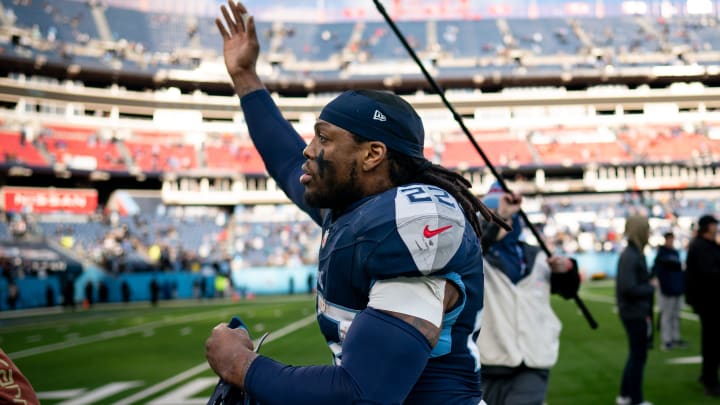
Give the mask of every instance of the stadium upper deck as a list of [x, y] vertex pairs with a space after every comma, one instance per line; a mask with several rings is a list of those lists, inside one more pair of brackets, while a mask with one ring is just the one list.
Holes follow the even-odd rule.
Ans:
[[[606, 80], [644, 82], [656, 80], [670, 69], [674, 77], [693, 77], [698, 80], [712, 80], [720, 59], [720, 30], [717, 17], [704, 15], [665, 19], [648, 16], [582, 17], [523, 19], [502, 18], [475, 20], [446, 19], [398, 22], [399, 28], [427, 65], [446, 87], [500, 88], [514, 84], [551, 83], [581, 84]], [[226, 79], [221, 60], [221, 46], [211, 17], [136, 10], [73, 0], [39, 1], [3, 0], [0, 12], [0, 56], [6, 71], [43, 69], [57, 76], [109, 82], [128, 82], [151, 87], [177, 83], [204, 85], [209, 89], [227, 92]], [[281, 91], [303, 92], [336, 89], [350, 82], [373, 87], [391, 86], [411, 91], [422, 83], [418, 68], [412, 64], [398, 40], [384, 23], [376, 21], [306, 22], [257, 21], [262, 50], [261, 73], [270, 86]]]
[[[448, 95], [496, 166], [537, 179], [559, 173], [584, 183], [604, 176], [621, 177], [626, 187], [633, 187], [644, 172], [670, 173], [673, 184], [707, 185], [718, 169], [712, 164], [720, 159], [718, 90], [698, 84], [651, 88], [633, 86], [642, 83], [657, 85], [692, 80], [711, 85], [720, 77], [720, 27], [713, 16], [684, 16], [668, 20], [637, 16], [604, 18], [438, 19], [399, 22], [400, 28], [437, 78], [448, 90]], [[2, 0], [0, 14], [0, 71], [9, 77], [0, 79], [0, 125], [3, 144], [0, 167], [15, 178], [42, 173], [66, 179], [76, 172], [87, 173], [91, 182], [126, 176], [138, 178], [223, 177], [232, 184], [239, 175], [260, 180], [242, 189], [263, 190], [270, 188], [261, 159], [244, 134], [243, 119], [227, 81], [214, 25], [208, 16], [131, 10], [97, 2]], [[318, 23], [259, 21], [258, 29], [263, 50], [260, 71], [287, 117], [304, 137], [311, 137], [313, 117], [334, 91], [351, 87], [387, 88], [405, 94], [424, 116], [428, 134], [426, 157], [463, 172], [482, 172], [485, 167], [459, 131], [437, 98], [421, 93], [427, 86], [393, 34], [379, 21], [357, 21]], [[519, 84], [550, 84], [556, 87], [512, 89]], [[628, 83], [632, 86], [606, 86], [610, 83]], [[56, 185], [54, 177], [42, 184]]]

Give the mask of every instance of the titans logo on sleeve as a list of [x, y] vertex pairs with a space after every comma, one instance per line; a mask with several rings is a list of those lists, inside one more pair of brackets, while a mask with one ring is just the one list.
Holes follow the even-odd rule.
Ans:
[[455, 307], [443, 315], [440, 340], [434, 349], [414, 392], [448, 391], [451, 386], [457, 393], [458, 387], [477, 387], [479, 383], [479, 363], [476, 342], [482, 316], [483, 290], [482, 256], [478, 240], [456, 200], [443, 189], [423, 184], [409, 184], [360, 200], [338, 215], [328, 214], [323, 222], [323, 239], [319, 257], [317, 316], [321, 330], [334, 356], [335, 364], [342, 364], [342, 342], [355, 316], [368, 306], [370, 291], [374, 283], [383, 280], [422, 277], [438, 278], [454, 284], [462, 295]]

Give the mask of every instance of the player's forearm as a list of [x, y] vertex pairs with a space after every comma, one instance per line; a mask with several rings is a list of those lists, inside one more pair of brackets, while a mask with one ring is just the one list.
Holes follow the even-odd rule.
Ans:
[[220, 377], [231, 384], [240, 388], [243, 389], [246, 376], [251, 365], [258, 356], [254, 351], [243, 348], [235, 352], [231, 360], [226, 363], [228, 367], [222, 369], [218, 369]]
[[319, 210], [308, 207], [303, 200], [304, 186], [298, 181], [302, 173], [301, 166], [304, 161], [303, 150], [306, 144], [292, 126], [282, 115], [267, 91], [261, 89], [257, 89], [248, 93], [241, 98], [241, 103], [250, 135], [255, 146], [262, 158], [268, 172], [278, 185], [294, 203], [309, 214], [319, 224], [321, 220]]
[[353, 380], [343, 368], [335, 366], [312, 366], [298, 367], [286, 365], [264, 356], [258, 356], [247, 375], [244, 385], [244, 390], [254, 399], [260, 403], [268, 405], [285, 405], [289, 404], [298, 405], [304, 404], [311, 405], [330, 405], [356, 402], [360, 397], [357, 387]]
[[250, 93], [257, 90], [266, 88], [255, 71], [253, 70], [251, 71], [245, 71], [238, 73], [233, 74], [231, 78], [236, 94], [241, 98]]
[[431, 348], [424, 336], [412, 326], [390, 315], [368, 308], [355, 318], [343, 345], [342, 366], [318, 366], [296, 367], [283, 364], [259, 355], [248, 371], [244, 383], [245, 390], [261, 404], [311, 404], [315, 405], [357, 403], [402, 403], [408, 395], [422, 373], [427, 363]]

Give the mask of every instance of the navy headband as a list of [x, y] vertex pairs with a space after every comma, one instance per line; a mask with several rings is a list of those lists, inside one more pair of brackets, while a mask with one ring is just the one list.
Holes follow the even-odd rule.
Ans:
[[324, 107], [319, 118], [346, 130], [365, 139], [383, 142], [390, 149], [415, 158], [424, 159], [423, 151], [424, 143], [424, 128], [420, 118], [412, 107], [400, 97], [386, 92], [364, 90], [346, 91], [337, 97]]

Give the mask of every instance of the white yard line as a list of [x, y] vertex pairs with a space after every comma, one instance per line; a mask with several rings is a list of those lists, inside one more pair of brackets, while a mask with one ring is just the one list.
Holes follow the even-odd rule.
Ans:
[[61, 402], [59, 405], [88, 405], [102, 399], [113, 395], [128, 389], [143, 384], [139, 381], [133, 381], [129, 382], [120, 382], [112, 383], [94, 390], [85, 394], [80, 397]]
[[31, 348], [11, 353], [7, 353], [9, 357], [14, 360], [40, 354], [82, 345], [111, 339], [146, 330], [165, 326], [214, 317], [218, 317], [218, 311], [214, 310], [201, 313], [183, 316], [125, 328], [107, 331], [94, 335], [79, 337], [64, 341]]
[[[129, 405], [149, 397], [189, 378], [205, 371], [209, 369], [208, 363], [204, 362], [192, 368], [145, 389], [129, 397], [115, 403], [112, 405]], [[302, 328], [311, 324], [316, 321], [316, 314], [311, 315], [291, 323], [276, 331], [271, 332], [265, 341], [265, 344], [281, 338]], [[258, 344], [257, 340], [252, 343]]]
[[699, 364], [703, 361], [701, 356], [690, 356], [688, 357], [683, 357], [673, 358], [666, 361], [667, 364]]
[[50, 391], [38, 392], [37, 395], [38, 399], [42, 400], [61, 399], [80, 396], [85, 390], [81, 388], [79, 389], [60, 390], [54, 391]]
[[120, 401], [114, 403], [113, 405], [128, 405], [146, 398], [164, 390], [174, 385], [201, 373], [209, 369], [209, 365], [205, 362], [163, 381]]

